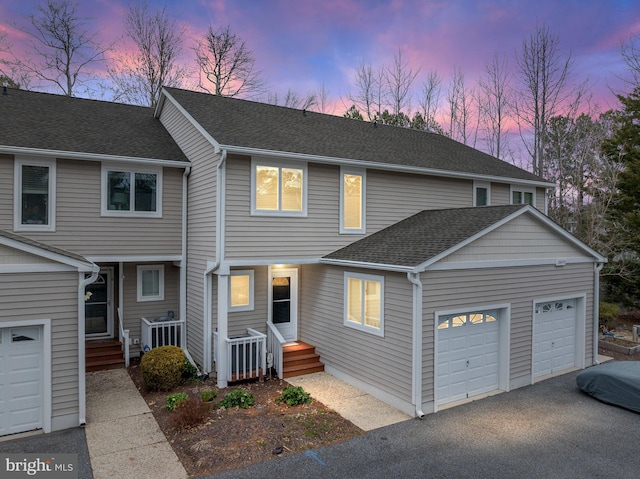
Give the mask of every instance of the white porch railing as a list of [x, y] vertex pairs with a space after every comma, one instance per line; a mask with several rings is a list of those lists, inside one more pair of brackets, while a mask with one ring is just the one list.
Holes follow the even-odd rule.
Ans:
[[129, 339], [130, 335], [130, 331], [124, 329], [123, 324], [123, 320], [121, 308], [117, 308], [118, 321], [119, 325], [119, 339], [124, 355], [125, 363], [125, 367], [129, 367], [130, 362], [129, 353], [129, 349], [130, 341]]
[[283, 346], [286, 342], [282, 335], [271, 321], [267, 321], [267, 351], [273, 355], [273, 366], [281, 380], [283, 377]]
[[176, 346], [184, 349], [182, 342], [182, 330], [184, 327], [184, 320], [170, 319], [172, 320], [150, 320], [143, 317], [141, 320], [141, 347], [143, 352], [147, 352], [153, 348], [170, 345]]
[[[255, 378], [259, 377], [265, 373], [266, 369], [266, 342], [267, 336], [249, 327], [247, 331], [248, 336], [237, 338], [226, 338], [227, 360], [227, 364], [226, 371], [217, 371], [218, 374], [225, 374], [227, 380], [241, 380]], [[214, 331], [214, 360], [219, 366], [218, 355], [218, 333]]]

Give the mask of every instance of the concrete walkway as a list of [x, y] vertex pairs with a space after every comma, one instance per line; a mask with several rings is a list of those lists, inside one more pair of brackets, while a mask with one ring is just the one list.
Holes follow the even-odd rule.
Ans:
[[299, 386], [311, 394], [313, 398], [319, 401], [365, 431], [369, 431], [410, 419], [411, 417], [364, 392], [325, 372], [320, 372], [302, 376], [287, 378], [286, 381], [295, 386]]
[[146, 479], [169, 478], [176, 479], [187, 478], [187, 473], [160, 429], [150, 410], [124, 368], [97, 372], [86, 373], [87, 422], [85, 430], [90, 459], [95, 479]]

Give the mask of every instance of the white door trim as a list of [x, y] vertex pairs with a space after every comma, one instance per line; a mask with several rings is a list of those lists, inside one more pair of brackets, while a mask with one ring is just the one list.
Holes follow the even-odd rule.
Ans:
[[[85, 337], [88, 339], [95, 339], [114, 338], [114, 267], [110, 266], [108, 267], [101, 267], [99, 273], [100, 274], [106, 274], [107, 294], [107, 329], [106, 333], [85, 333]], [[86, 321], [86, 314], [85, 316], [85, 323]]]
[[298, 268], [282, 268], [269, 266], [268, 297], [268, 320], [272, 323], [273, 309], [273, 290], [272, 286], [273, 278], [282, 277], [291, 277], [290, 292], [291, 296], [290, 303], [290, 310], [291, 320], [285, 333], [278, 324], [274, 324], [283, 336], [286, 341], [290, 342], [298, 340], [298, 324]]
[[585, 346], [586, 340], [586, 293], [575, 293], [559, 296], [538, 298], [534, 298], [532, 305], [532, 325], [531, 348], [531, 367], [530, 376], [532, 385], [537, 379], [534, 374], [535, 342], [537, 329], [536, 322], [536, 304], [559, 301], [576, 300], [575, 315], [575, 342], [574, 367], [581, 369], [585, 368], [586, 362], [585, 358], [586, 352]]
[[45, 433], [51, 432], [52, 412], [52, 360], [51, 356], [52, 352], [51, 339], [51, 318], [46, 318], [42, 319], [36, 319], [0, 322], [0, 329], [30, 326], [42, 326], [42, 383], [43, 387], [42, 408], [42, 428]]
[[433, 337], [434, 344], [433, 369], [433, 412], [438, 412], [438, 397], [437, 393], [438, 389], [438, 325], [440, 316], [455, 314], [461, 314], [479, 311], [498, 310], [499, 342], [499, 348], [498, 355], [499, 359], [498, 386], [499, 390], [505, 391], [509, 391], [510, 387], [509, 379], [510, 367], [510, 338], [511, 306], [510, 302], [501, 304], [483, 305], [475, 307], [468, 307], [437, 311], [434, 312]]

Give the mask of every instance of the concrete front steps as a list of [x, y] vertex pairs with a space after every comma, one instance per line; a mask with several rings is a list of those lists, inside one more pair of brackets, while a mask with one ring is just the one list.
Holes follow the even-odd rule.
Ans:
[[85, 342], [85, 371], [89, 372], [110, 369], [122, 368], [126, 365], [120, 342], [117, 340], [94, 340]]
[[283, 347], [283, 378], [298, 376], [324, 371], [324, 364], [320, 361], [320, 357], [315, 351], [315, 347], [297, 340], [296, 342]]

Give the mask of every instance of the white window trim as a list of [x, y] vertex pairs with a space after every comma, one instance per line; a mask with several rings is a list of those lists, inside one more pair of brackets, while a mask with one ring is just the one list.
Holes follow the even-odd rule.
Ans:
[[487, 206], [491, 206], [491, 183], [487, 182], [475, 181], [473, 183], [473, 207], [479, 206], [476, 204], [477, 200], [477, 195], [476, 193], [478, 188], [486, 188], [487, 192]]
[[228, 311], [230, 312], [249, 311], [254, 311], [254, 280], [255, 270], [233, 270], [230, 272], [230, 276], [249, 276], [249, 288], [248, 295], [249, 301], [247, 305], [237, 306], [232, 306], [231, 301], [231, 296], [232, 290], [231, 285], [231, 281], [229, 281], [229, 295], [228, 302], [229, 306]]
[[[137, 265], [137, 302], [164, 301], [165, 292], [165, 288], [164, 265]], [[142, 283], [142, 273], [149, 270], [159, 270], [159, 295], [153, 296], [143, 296]]]
[[[340, 209], [339, 213], [340, 229], [340, 234], [366, 234], [366, 169], [341, 167], [340, 174]], [[362, 176], [362, 187], [361, 210], [362, 224], [361, 228], [346, 228], [344, 225], [344, 176], [345, 174]]]
[[[55, 231], [56, 195], [56, 160], [33, 157], [16, 157], [14, 163], [14, 231]], [[22, 165], [31, 166], [44, 166], [49, 168], [49, 189], [48, 210], [47, 215], [49, 224], [45, 225], [29, 225], [21, 223], [22, 213]]]
[[[257, 158], [252, 158], [251, 163], [251, 216], [258, 216], [296, 217], [307, 217], [308, 180], [308, 164], [305, 162], [279, 161]], [[282, 168], [286, 168], [299, 169], [303, 171], [302, 211], [297, 212], [295, 211], [269, 210], [258, 210], [256, 207], [256, 166], [264, 166], [278, 168], [280, 172], [280, 179]], [[282, 189], [280, 183], [279, 194], [281, 195]], [[281, 201], [279, 198], [279, 204], [281, 209]]]
[[[535, 209], [537, 202], [536, 193], [536, 189], [534, 188], [515, 185], [510, 185], [510, 189], [509, 198], [510, 204], [514, 204], [513, 201], [513, 192], [531, 193], [532, 193], [532, 197], [533, 203], [532, 205]], [[528, 204], [526, 203], [518, 203], [521, 204]]]
[[[344, 272], [344, 289], [343, 294], [344, 300], [343, 311], [343, 322], [344, 326], [378, 336], [384, 337], [384, 322], [385, 310], [384, 299], [385, 295], [384, 280], [384, 276], [379, 276], [348, 272]], [[363, 324], [358, 324], [348, 320], [348, 283], [349, 279], [358, 279], [364, 281], [380, 282], [380, 288], [380, 327], [379, 329]]]
[[[145, 167], [141, 168], [130, 165], [119, 165], [115, 163], [106, 164], [102, 162], [101, 173], [101, 216], [110, 217], [139, 217], [162, 218], [163, 190], [163, 172], [162, 168], [149, 168]], [[130, 205], [135, 208], [134, 202], [135, 196], [133, 189], [135, 186], [135, 173], [156, 174], [156, 212], [138, 211], [133, 210], [127, 211], [108, 210], [107, 206], [108, 184], [108, 171], [121, 172], [129, 172], [132, 176], [131, 186], [132, 184]]]

